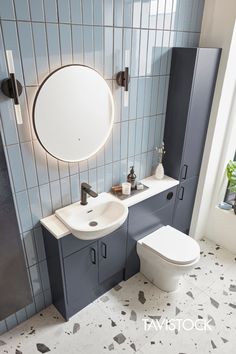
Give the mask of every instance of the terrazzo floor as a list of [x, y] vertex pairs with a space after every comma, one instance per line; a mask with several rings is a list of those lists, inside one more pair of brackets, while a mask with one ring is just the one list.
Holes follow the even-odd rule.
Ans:
[[[168, 354], [191, 354], [196, 353], [203, 354], [207, 353], [232, 354], [236, 353], [236, 256], [211, 242], [207, 240], [200, 240], [201, 259], [198, 265], [182, 279], [179, 289], [171, 294], [163, 292], [149, 282], [140, 272], [127, 281], [119, 284], [74, 316], [66, 323], [52, 305], [40, 313], [0, 337], [0, 353], [27, 354], [53, 352], [57, 354], [90, 354], [111, 353]], [[191, 329], [191, 323], [195, 323], [199, 319], [197, 328]], [[205, 330], [203, 323], [206, 319], [210, 327]], [[178, 326], [185, 321], [185, 326]]]

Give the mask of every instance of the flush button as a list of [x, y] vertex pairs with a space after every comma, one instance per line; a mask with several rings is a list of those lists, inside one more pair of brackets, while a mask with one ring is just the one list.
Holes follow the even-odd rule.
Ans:
[[173, 198], [173, 192], [169, 192], [167, 195], [167, 199], [170, 200]]

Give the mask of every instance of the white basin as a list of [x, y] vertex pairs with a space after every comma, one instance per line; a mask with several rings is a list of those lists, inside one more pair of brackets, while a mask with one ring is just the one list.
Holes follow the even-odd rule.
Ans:
[[58, 218], [64, 223], [74, 236], [80, 239], [87, 240], [100, 238], [107, 235], [120, 227], [125, 221], [128, 215], [128, 207], [115, 197], [108, 193], [101, 193], [95, 198], [88, 197], [88, 204], [84, 206], [78, 202], [57, 210], [55, 213]]

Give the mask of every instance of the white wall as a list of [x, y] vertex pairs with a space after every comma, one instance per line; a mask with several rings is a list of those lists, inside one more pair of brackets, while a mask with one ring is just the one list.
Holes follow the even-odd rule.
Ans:
[[236, 79], [235, 65], [236, 59], [236, 36], [234, 32], [236, 13], [236, 0], [230, 0], [224, 1], [220, 0], [206, 0], [205, 4], [201, 34], [200, 41], [200, 46], [205, 47], [222, 47], [222, 53], [218, 76], [212, 108], [208, 132], [195, 205], [190, 233], [194, 238], [199, 239], [205, 236], [228, 248], [233, 249], [236, 253], [236, 216], [232, 213], [227, 213], [215, 207], [223, 196], [227, 182], [224, 176], [224, 172], [225, 166], [228, 160], [233, 157], [236, 145], [231, 138], [231, 143], [226, 145], [230, 138], [229, 131], [232, 132], [235, 115], [232, 106], [235, 91]]

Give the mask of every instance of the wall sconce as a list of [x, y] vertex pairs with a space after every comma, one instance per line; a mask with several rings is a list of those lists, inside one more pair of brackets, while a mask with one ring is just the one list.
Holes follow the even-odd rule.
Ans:
[[22, 91], [22, 86], [20, 82], [15, 78], [15, 72], [13, 59], [12, 52], [11, 50], [6, 50], [6, 56], [9, 75], [9, 78], [4, 79], [1, 84], [1, 89], [4, 95], [14, 100], [15, 115], [16, 115], [17, 124], [21, 124], [23, 123], [22, 118], [20, 105], [19, 100], [19, 96], [21, 95]]
[[116, 76], [116, 81], [119, 86], [124, 87], [124, 106], [126, 107], [128, 106], [129, 96], [128, 92], [129, 80], [129, 68], [130, 56], [130, 52], [131, 51], [127, 50], [125, 52], [125, 70], [123, 71], [118, 72]]

